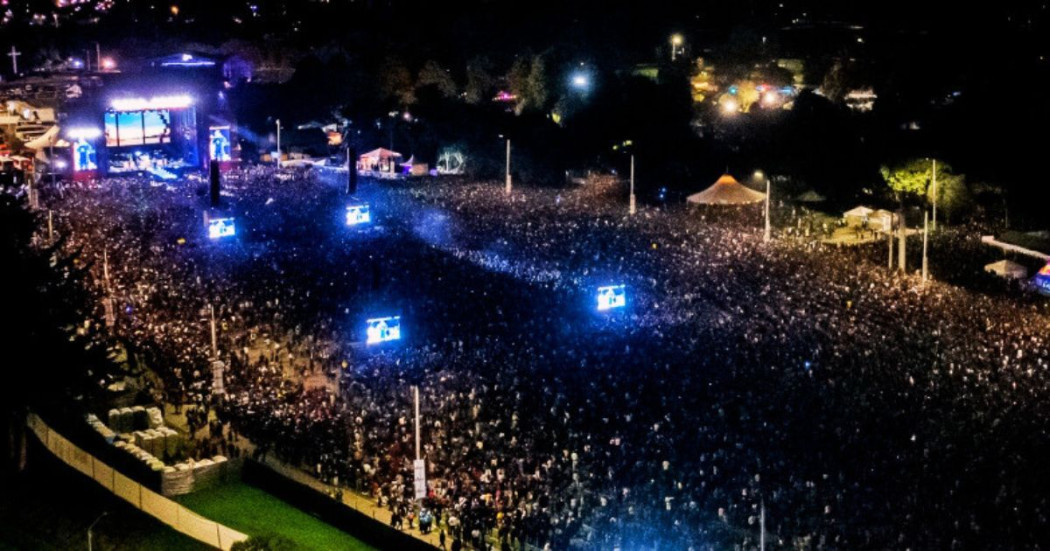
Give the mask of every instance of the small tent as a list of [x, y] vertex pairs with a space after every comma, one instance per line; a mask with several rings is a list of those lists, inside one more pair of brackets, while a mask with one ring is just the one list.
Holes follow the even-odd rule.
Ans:
[[864, 206], [858, 206], [842, 214], [848, 226], [855, 227], [863, 226], [867, 222], [870, 215], [875, 212], [874, 210]]
[[1009, 260], [1002, 260], [997, 262], [991, 263], [985, 266], [985, 272], [992, 273], [1004, 279], [1022, 279], [1028, 276], [1028, 270], [1022, 265], [1016, 262]]
[[868, 227], [880, 231], [887, 232], [892, 231], [894, 223], [899, 219], [897, 214], [884, 209], [878, 209], [868, 215]]
[[724, 174], [710, 187], [700, 192], [687, 197], [687, 203], [709, 205], [741, 205], [757, 203], [765, 200], [765, 194], [743, 186], [729, 174]]
[[397, 173], [398, 169], [402, 162], [403, 157], [400, 153], [383, 148], [376, 149], [360, 155], [359, 160], [359, 170], [363, 171]]
[[813, 190], [809, 190], [799, 195], [795, 200], [801, 203], [818, 203], [823, 202], [827, 199], [822, 195]]

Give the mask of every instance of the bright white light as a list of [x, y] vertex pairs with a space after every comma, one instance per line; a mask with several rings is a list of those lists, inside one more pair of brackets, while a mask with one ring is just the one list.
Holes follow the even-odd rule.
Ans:
[[367, 320], [366, 339], [366, 344], [375, 344], [383, 342], [398, 340], [401, 338], [400, 325], [400, 316], [391, 316], [393, 317], [373, 318]]
[[208, 237], [214, 239], [236, 235], [235, 223], [233, 218], [219, 218], [215, 219], [209, 220], [208, 225]]
[[111, 105], [115, 111], [137, 111], [159, 109], [179, 109], [189, 107], [192, 103], [192, 98], [187, 95], [176, 95], [174, 96], [159, 96], [148, 99], [142, 98], [124, 98], [112, 100]]
[[355, 205], [347, 206], [346, 211], [346, 225], [351, 226], [368, 223], [371, 221], [369, 204], [363, 204], [361, 205]]
[[68, 164], [67, 162], [61, 159], [57, 159], [55, 162], [55, 168], [59, 170], [67, 168]]
[[763, 96], [763, 103], [766, 105], [773, 105], [777, 100], [777, 94], [774, 92], [766, 92]]
[[182, 61], [189, 61], [193, 59], [192, 55], [187, 53], [183, 53], [181, 57]]
[[678, 34], [676, 34], [671, 37], [671, 41], [674, 46], [679, 46], [683, 43], [683, 39], [682, 35]]
[[90, 140], [98, 138], [102, 133], [100, 129], [96, 127], [74, 127], [67, 130], [66, 134], [69, 138]]
[[615, 286], [603, 286], [598, 288], [597, 293], [597, 310], [602, 311], [624, 307], [626, 303], [625, 285], [617, 285]]
[[105, 70], [113, 70], [116, 66], [116, 62], [111, 58], [106, 57], [102, 61], [102, 68]]
[[736, 113], [738, 111], [739, 107], [738, 103], [734, 100], [730, 99], [722, 102], [722, 108], [725, 113], [730, 114]]
[[573, 76], [572, 81], [573, 86], [577, 88], [584, 89], [588, 88], [590, 83], [589, 79], [586, 75], [582, 74], [578, 74]]

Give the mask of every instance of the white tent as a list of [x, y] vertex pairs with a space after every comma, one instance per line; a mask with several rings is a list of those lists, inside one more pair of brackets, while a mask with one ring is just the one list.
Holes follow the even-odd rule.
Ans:
[[710, 187], [700, 192], [687, 197], [687, 203], [711, 205], [739, 205], [757, 203], [765, 200], [765, 194], [745, 187], [728, 174], [724, 174]]
[[1028, 273], [1027, 269], [1021, 264], [1008, 260], [1002, 260], [997, 262], [992, 263], [985, 266], [985, 271], [1006, 279], [1023, 279], [1027, 277]]
[[862, 226], [867, 222], [870, 215], [875, 212], [873, 209], [863, 206], [858, 206], [842, 214], [848, 226]]

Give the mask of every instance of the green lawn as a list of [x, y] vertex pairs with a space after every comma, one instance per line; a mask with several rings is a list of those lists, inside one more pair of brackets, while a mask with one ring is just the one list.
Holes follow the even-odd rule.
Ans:
[[180, 503], [203, 516], [249, 535], [273, 534], [289, 539], [302, 551], [326, 551], [336, 549], [350, 551], [372, 551], [374, 548], [255, 487], [240, 482], [225, 484], [215, 488], [197, 492], [178, 498]]

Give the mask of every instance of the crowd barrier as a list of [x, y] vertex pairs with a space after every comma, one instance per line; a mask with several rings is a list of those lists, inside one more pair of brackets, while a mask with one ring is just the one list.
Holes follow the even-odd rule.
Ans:
[[236, 542], [245, 540], [248, 536], [218, 523], [202, 517], [171, 500], [153, 491], [99, 460], [50, 428], [37, 414], [30, 413], [27, 420], [28, 426], [45, 448], [64, 463], [90, 478], [121, 499], [178, 531], [204, 543], [226, 551]]

